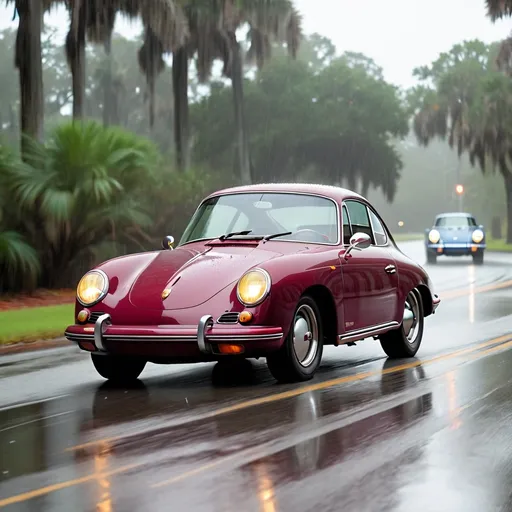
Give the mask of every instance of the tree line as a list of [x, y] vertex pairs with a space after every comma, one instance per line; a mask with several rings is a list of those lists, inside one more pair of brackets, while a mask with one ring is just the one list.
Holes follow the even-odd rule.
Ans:
[[[139, 39], [127, 40], [108, 29], [113, 11], [86, 15], [86, 39], [102, 43], [83, 47], [81, 62], [87, 62], [85, 75], [76, 79], [71, 62], [69, 35], [63, 48], [54, 42], [52, 31], [40, 31], [41, 73], [45, 91], [37, 112], [41, 125], [30, 132], [26, 118], [38, 96], [26, 101], [21, 69], [18, 86], [5, 65], [0, 65], [1, 78], [6, 85], [0, 93], [0, 125], [4, 142], [0, 149], [0, 292], [37, 286], [54, 287], [69, 286], [94, 262], [122, 253], [157, 248], [162, 234], [178, 235], [202, 196], [221, 185], [251, 181], [313, 181], [347, 186], [364, 194], [377, 190], [390, 202], [395, 198], [403, 166], [404, 148], [410, 144], [410, 126], [420, 144], [430, 144], [434, 137], [445, 139], [488, 173], [494, 164], [502, 165], [496, 148], [492, 154], [489, 136], [501, 122], [500, 149], [509, 136], [503, 116], [478, 116], [478, 108], [491, 109], [492, 100], [512, 98], [509, 77], [502, 64], [508, 43], [486, 45], [476, 40], [457, 45], [429, 66], [414, 71], [424, 84], [406, 93], [385, 81], [381, 67], [364, 55], [350, 52], [340, 54], [329, 39], [317, 34], [303, 36], [300, 30], [300, 19], [290, 3], [277, 3], [282, 10], [262, 9], [274, 3], [252, 1], [243, 14], [239, 2], [235, 27], [248, 27], [248, 41], [229, 40], [241, 54], [235, 57], [216, 50], [216, 39], [225, 29], [210, 4], [227, 6], [229, 2], [185, 2], [182, 9], [187, 35], [152, 49], [162, 58], [153, 81], [133, 65], [136, 53], [141, 60], [141, 49], [168, 19], [141, 8], [130, 15], [142, 17], [145, 30]], [[20, 14], [19, 32], [4, 31], [0, 40], [0, 64], [20, 48], [23, 34]], [[187, 40], [186, 103], [175, 103], [180, 85], [175, 59], [183, 45]], [[241, 95], [234, 92], [233, 61], [240, 58]], [[68, 3], [77, 24], [86, 2]], [[170, 48], [174, 48], [172, 65], [161, 65]], [[21, 151], [15, 149], [18, 132], [23, 133]], [[213, 78], [213, 62], [220, 61], [221, 71]], [[483, 139], [482, 159], [474, 150]], [[123, 2], [119, 2], [114, 12], [124, 12]], [[95, 28], [97, 38], [87, 32]], [[496, 94], [498, 83], [503, 97]]]

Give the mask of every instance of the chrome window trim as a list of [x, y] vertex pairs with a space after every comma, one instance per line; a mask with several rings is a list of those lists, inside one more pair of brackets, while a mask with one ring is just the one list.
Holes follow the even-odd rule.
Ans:
[[[390, 236], [387, 228], [380, 217], [377, 213], [376, 210], [367, 203], [363, 201], [358, 198], [345, 198], [342, 203], [342, 208], [344, 205], [347, 209], [347, 213], [352, 230], [353, 232], [352, 222], [350, 218], [350, 213], [346, 202], [350, 201], [359, 203], [366, 207], [367, 211], [369, 210], [373, 212], [377, 217], [381, 223], [385, 231], [386, 235], [386, 244], [382, 245], [372, 244], [373, 247], [390, 247]], [[373, 236], [373, 240], [376, 241], [374, 228], [372, 222], [371, 217], [368, 212], [368, 218]], [[346, 247], [350, 244], [342, 244]]]
[[373, 233], [375, 242], [375, 246], [380, 247], [387, 247], [389, 244], [389, 237], [384, 226], [383, 222], [378, 215], [375, 210], [368, 205], [367, 204], [367, 209], [376, 216], [380, 223], [384, 231], [385, 239], [386, 237], [386, 242], [383, 244], [379, 244], [377, 243], [376, 234], [371, 215], [369, 215], [369, 218]]
[[[339, 239], [342, 232], [342, 218], [340, 215], [340, 207], [337, 201], [331, 197], [322, 194], [302, 192], [280, 191], [270, 189], [268, 190], [248, 191], [223, 194], [214, 194], [206, 198], [199, 204], [191, 218], [192, 220], [193, 217], [205, 202], [214, 198], [218, 197], [235, 196], [247, 194], [284, 194], [300, 196], [316, 197], [328, 200], [334, 203], [337, 213], [336, 220], [337, 224], [336, 228], [337, 234], [337, 240], [335, 243], [327, 242], [313, 242], [300, 240], [282, 239], [278, 238], [269, 240], [268, 242], [274, 241], [281, 242], [286, 242], [306, 244], [328, 246], [332, 246], [333, 247], [342, 245], [343, 238]], [[216, 240], [218, 237], [212, 238], [205, 238], [187, 241], [182, 244], [181, 240], [177, 247], [191, 243], [206, 240]], [[251, 239], [249, 234], [246, 240], [244, 237], [242, 240], [250, 241]]]

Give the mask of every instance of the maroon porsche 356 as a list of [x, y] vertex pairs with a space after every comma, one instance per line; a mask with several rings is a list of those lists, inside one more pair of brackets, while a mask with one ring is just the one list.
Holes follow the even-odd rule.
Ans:
[[219, 191], [206, 198], [198, 207], [176, 248], [170, 235], [163, 242], [164, 250], [129, 255], [104, 262], [83, 277], [77, 287], [75, 324], [66, 329], [65, 336], [91, 355], [94, 366], [104, 378], [121, 381], [138, 378], [147, 363], [182, 363], [220, 360], [227, 357], [250, 358], [265, 357], [271, 374], [279, 381], [300, 381], [312, 378], [320, 363], [324, 345], [350, 344], [371, 337], [378, 337], [386, 354], [392, 358], [413, 357], [418, 350], [423, 336], [424, 318], [434, 313], [440, 301], [425, 270], [398, 250], [389, 231], [375, 210], [362, 196], [342, 188], [305, 184], [259, 184]]

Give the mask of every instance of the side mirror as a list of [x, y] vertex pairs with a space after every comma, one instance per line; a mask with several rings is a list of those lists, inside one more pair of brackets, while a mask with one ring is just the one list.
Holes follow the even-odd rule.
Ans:
[[372, 243], [371, 238], [368, 234], [360, 232], [356, 232], [350, 239], [350, 244], [344, 255], [345, 260], [353, 249], [359, 251], [370, 247]]
[[162, 242], [162, 248], [165, 250], [173, 250], [174, 238], [174, 237], [169, 235], [165, 237]]
[[353, 235], [350, 239], [350, 246], [352, 249], [359, 250], [365, 249], [371, 246], [371, 238], [367, 233], [358, 232]]

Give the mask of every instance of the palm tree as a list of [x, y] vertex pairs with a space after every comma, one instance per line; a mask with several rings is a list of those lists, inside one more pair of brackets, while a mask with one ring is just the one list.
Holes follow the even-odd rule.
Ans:
[[[44, 6], [42, 0], [7, 0], [7, 4], [14, 3], [15, 11], [19, 17], [19, 22], [16, 39], [15, 65], [19, 73], [20, 95], [20, 128], [22, 133], [40, 140], [43, 134], [44, 110], [43, 77], [41, 53], [41, 34], [43, 26], [43, 11], [52, 5], [53, 0], [45, 0]], [[22, 154], [24, 150], [22, 137]]]
[[[74, 96], [73, 105], [73, 118], [78, 119], [83, 118], [85, 87], [85, 51], [86, 39], [104, 45], [108, 57], [109, 56], [112, 36], [117, 14], [121, 13], [131, 19], [141, 19], [146, 31], [151, 33], [158, 40], [158, 44], [149, 44], [144, 51], [149, 50], [148, 59], [148, 65], [143, 68], [147, 77], [149, 72], [148, 84], [150, 88], [150, 105], [152, 105], [151, 96], [151, 86], [158, 73], [158, 66], [150, 66], [151, 59], [156, 62], [155, 52], [159, 55], [171, 52], [183, 44], [187, 36], [186, 20], [180, 5], [176, 0], [153, 0], [149, 2], [142, 0], [65, 0], [70, 12], [70, 27], [66, 41], [66, 52], [72, 75]], [[154, 119], [154, 111], [150, 111], [150, 117]]]
[[133, 225], [147, 226], [150, 222], [141, 205], [140, 196], [141, 184], [151, 181], [152, 175], [151, 170], [156, 162], [156, 149], [151, 143], [131, 133], [115, 127], [104, 128], [101, 124], [94, 122], [83, 123], [77, 122], [59, 126], [44, 144], [32, 140], [27, 143], [28, 163], [22, 166], [13, 166], [5, 168], [5, 188], [23, 211], [24, 229], [39, 252], [42, 270], [42, 285], [48, 287], [67, 285], [82, 271], [81, 266], [90, 266], [96, 250], [105, 246], [123, 242], [128, 229]]
[[9, 194], [4, 179], [5, 171], [18, 165], [17, 160], [13, 153], [4, 146], [0, 146], [0, 266], [0, 293], [7, 291], [17, 291], [23, 289], [30, 289], [35, 287], [40, 270], [40, 266], [37, 253], [21, 233], [15, 230], [21, 226], [18, 209]]
[[486, 0], [488, 15], [493, 22], [504, 17], [512, 16], [512, 0]]
[[245, 25], [249, 27], [248, 38], [250, 45], [247, 55], [247, 62], [255, 62], [260, 69], [271, 56], [272, 42], [285, 42], [292, 57], [296, 57], [302, 33], [301, 26], [301, 18], [290, 0], [218, 0], [209, 2], [209, 11], [204, 9], [204, 0], [195, 0], [190, 21], [191, 30], [195, 37], [195, 48], [198, 54], [197, 60], [198, 74], [201, 81], [209, 80], [214, 60], [219, 59], [224, 63], [223, 74], [231, 80], [232, 84], [234, 111], [234, 119], [237, 135], [237, 159], [242, 184], [251, 184], [251, 164], [244, 107], [243, 79], [244, 75], [244, 54], [240, 43], [237, 38], [237, 30]]
[[[480, 42], [470, 42], [454, 47], [450, 53], [445, 54], [432, 66], [431, 70], [418, 70], [417, 74], [434, 80], [435, 89], [421, 88], [415, 91], [419, 99], [413, 122], [414, 131], [420, 143], [426, 146], [435, 137], [445, 138], [447, 134], [450, 147], [457, 147], [459, 157], [464, 152], [468, 153], [472, 164], [478, 163], [484, 173], [491, 167], [499, 170], [504, 180], [507, 198], [507, 243], [512, 243], [512, 166], [509, 162], [512, 157], [512, 83], [509, 76], [496, 70], [492, 63], [493, 49]], [[458, 58], [450, 60], [454, 55]]]

